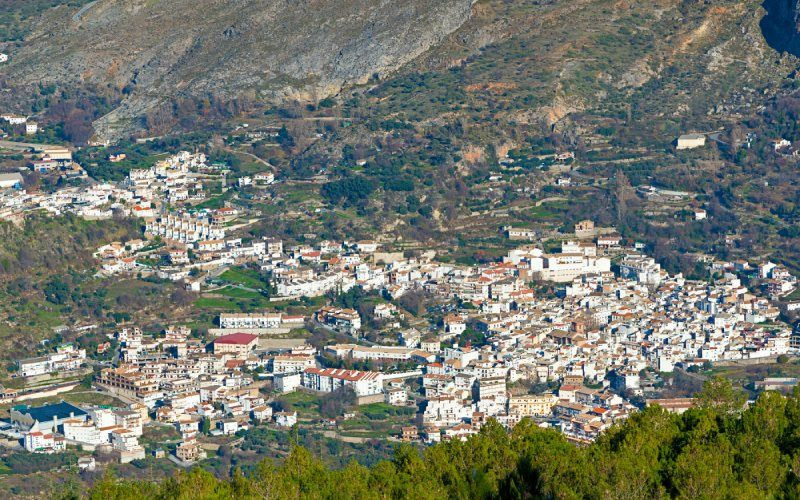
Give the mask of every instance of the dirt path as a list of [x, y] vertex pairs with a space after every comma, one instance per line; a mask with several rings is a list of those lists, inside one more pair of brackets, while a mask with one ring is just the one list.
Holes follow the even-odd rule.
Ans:
[[224, 150], [230, 152], [234, 154], [240, 154], [245, 155], [251, 157], [257, 161], [272, 169], [275, 168], [271, 164], [259, 157], [251, 153], [237, 150], [227, 147], [223, 147]]
[[544, 198], [535, 202], [535, 206], [538, 207], [545, 203], [555, 201], [567, 201], [567, 198], [558, 196], [552, 196], [554, 197], [550, 197]]

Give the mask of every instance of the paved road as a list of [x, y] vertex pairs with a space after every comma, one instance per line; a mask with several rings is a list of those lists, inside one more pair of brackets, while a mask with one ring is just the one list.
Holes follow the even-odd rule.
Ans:
[[76, 22], [80, 21], [81, 16], [98, 2], [95, 0], [90, 2], [85, 5], [77, 12], [72, 16], [72, 22]]

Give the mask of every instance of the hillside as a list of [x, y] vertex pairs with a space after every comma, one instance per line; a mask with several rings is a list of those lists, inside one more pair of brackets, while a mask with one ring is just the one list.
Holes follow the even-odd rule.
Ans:
[[[420, 72], [436, 80], [436, 87], [415, 89], [433, 94], [425, 99], [411, 98], [403, 109], [384, 91], [370, 111], [394, 113], [418, 107], [411, 120], [474, 118], [479, 111], [487, 110], [504, 122], [552, 125], [586, 110], [609, 118], [639, 112], [669, 119], [724, 110], [741, 112], [754, 93], [774, 93], [779, 80], [792, 72], [794, 62], [774, 52], [792, 48], [797, 38], [796, 1], [717, 0], [712, 2], [665, 0], [642, 2], [595, 0], [566, 1], [428, 0], [309, 0], [288, 3], [282, 0], [237, 0], [233, 2], [174, 0], [100, 0], [96, 2], [47, 0], [38, 18], [28, 13], [19, 40], [9, 51], [13, 57], [0, 73], [12, 91], [1, 98], [20, 111], [47, 96], [40, 91], [52, 84], [71, 93], [78, 90], [102, 97], [106, 104], [93, 124], [100, 137], [117, 138], [136, 132], [161, 134], [178, 124], [172, 116], [187, 113], [180, 101], [200, 100], [195, 112], [206, 116], [213, 103], [236, 101], [239, 109], [262, 103], [280, 104], [289, 99], [311, 102], [354, 89], [359, 96], [365, 90], [360, 84], [400, 81]], [[455, 82], [450, 69], [462, 69]], [[11, 1], [12, 10], [23, 8]]]
[[293, 97], [314, 100], [336, 93], [345, 85], [364, 83], [373, 76], [390, 72], [430, 48], [468, 19], [473, 0], [308, 0], [288, 2], [284, 0], [239, 0], [224, 2], [212, 0], [98, 0], [79, 10], [65, 6], [48, 10], [34, 24], [3, 73], [16, 89], [31, 89], [37, 84], [55, 83], [62, 88], [90, 87], [114, 92], [120, 100], [117, 108], [95, 124], [101, 136], [115, 136], [137, 129], [128, 119], [142, 117], [159, 105], [181, 96], [215, 96], [219, 98], [233, 98], [248, 95], [254, 98]]
[[[94, 276], [97, 262], [91, 255], [97, 246], [115, 240], [128, 240], [139, 236], [139, 228], [134, 220], [87, 221], [69, 215], [56, 218], [33, 216], [20, 228], [7, 222], [0, 222], [0, 236], [4, 244], [0, 247], [0, 313], [4, 319], [0, 322], [0, 346], [3, 361], [33, 354], [40, 346], [39, 341], [54, 337], [53, 328], [62, 325], [72, 326], [110, 321], [136, 313], [143, 317], [149, 312], [162, 306], [173, 288], [134, 280], [116, 280], [100, 279]], [[75, 335], [66, 335], [72, 341]]]
[[[584, 217], [618, 226], [625, 236], [686, 254], [697, 251], [714, 252], [721, 235], [735, 231], [750, 232], [733, 255], [746, 258], [774, 251], [781, 243], [766, 236], [780, 231], [782, 222], [755, 218], [774, 207], [775, 200], [789, 198], [797, 169], [770, 156], [767, 141], [780, 134], [796, 141], [789, 127], [773, 126], [784, 121], [784, 110], [772, 110], [772, 98], [793, 92], [798, 58], [774, 51], [760, 29], [768, 11], [757, 1], [684, 2], [669, 0], [648, 3], [617, 1], [537, 2], [487, 0], [476, 4], [472, 18], [439, 45], [379, 84], [342, 93], [335, 107], [284, 119], [297, 144], [288, 154], [256, 145], [250, 151], [269, 159], [286, 178], [307, 177], [326, 170], [332, 178], [363, 176], [384, 188], [376, 195], [353, 203], [367, 234], [377, 230], [407, 239], [443, 243], [443, 252], [453, 248], [453, 231], [457, 229], [460, 245], [472, 238], [478, 250], [486, 250], [486, 237], [505, 224], [531, 225], [544, 230], [567, 227]], [[699, 193], [698, 202], [724, 204], [702, 234], [640, 205], [622, 216], [615, 210], [613, 189], [616, 170], [624, 172], [634, 185], [651, 184]], [[759, 140], [749, 151], [731, 151], [718, 147], [676, 156], [672, 144], [682, 132], [728, 130], [752, 131]], [[563, 190], [552, 186], [556, 172], [541, 169], [538, 157], [563, 150], [575, 150], [577, 159], [572, 176], [581, 186]], [[546, 198], [557, 193], [570, 201], [555, 210], [535, 210], [529, 206]], [[518, 160], [513, 166], [498, 163], [507, 152]], [[781, 260], [797, 262], [796, 253], [788, 250]], [[492, 175], [504, 178], [508, 184], [487, 182]], [[354, 160], [365, 162], [363, 168], [353, 166]], [[347, 121], [338, 127], [335, 118]]]
[[[241, 200], [245, 206], [268, 213], [301, 210], [305, 217], [281, 217], [255, 227], [253, 234], [291, 238], [309, 231], [331, 238], [383, 236], [438, 245], [444, 253], [454, 249], [453, 230], [458, 230], [460, 253], [484, 252], [500, 226], [519, 223], [547, 232], [587, 218], [618, 227], [624, 236], [649, 243], [663, 263], [667, 253], [707, 252], [738, 259], [767, 254], [793, 268], [800, 268], [794, 229], [798, 210], [789, 202], [776, 217], [764, 215], [794, 197], [797, 168], [770, 155], [768, 140], [779, 135], [796, 142], [800, 133], [786, 118], [784, 97], [797, 89], [798, 57], [776, 48], [774, 34], [791, 41], [796, 31], [797, 2], [742, 0], [632, 2], [623, 0], [430, 2], [310, 1], [293, 4], [252, 0], [222, 3], [204, 0], [196, 10], [187, 2], [82, 1], [36, 0], [52, 6], [35, 19], [28, 11], [23, 38], [13, 47], [11, 64], [1, 68], [12, 91], [0, 95], [20, 109], [32, 103], [50, 123], [91, 116], [100, 136], [173, 134], [186, 147], [267, 160], [282, 183], [274, 189], [277, 203]], [[630, 179], [634, 188], [645, 183], [696, 193], [695, 203], [715, 208], [711, 221], [693, 226], [677, 222], [667, 208], [639, 204], [624, 214], [616, 210], [613, 190], [618, 169]], [[541, 168], [540, 156], [567, 149], [577, 154], [572, 175], [579, 187], [564, 190], [553, 186], [558, 171]], [[712, 148], [676, 155], [672, 143], [679, 134], [692, 131], [724, 133]], [[90, 167], [107, 156], [104, 149], [81, 151], [79, 161], [101, 178], [120, 179], [126, 172]], [[286, 130], [285, 143], [248, 139], [237, 127], [243, 122], [256, 129]], [[731, 132], [757, 136], [754, 146], [737, 151], [723, 147]], [[326, 195], [354, 185], [366, 187], [345, 198]], [[742, 236], [735, 248], [722, 247], [725, 234]], [[506, 153], [518, 160], [510, 169], [499, 162]], [[374, 60], [387, 68], [372, 75]], [[688, 272], [687, 266], [669, 265], [670, 270]], [[568, 203], [545, 203], [553, 195]], [[490, 176], [504, 179], [491, 186]]]

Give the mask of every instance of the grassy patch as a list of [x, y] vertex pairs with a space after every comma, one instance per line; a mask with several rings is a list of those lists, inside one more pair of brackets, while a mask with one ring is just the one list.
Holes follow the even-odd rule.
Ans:
[[223, 207], [226, 200], [228, 200], [231, 196], [231, 190], [221, 195], [210, 198], [194, 206], [194, 208], [199, 209], [217, 209]]
[[800, 288], [798, 288], [790, 294], [784, 297], [784, 300], [789, 301], [795, 301], [800, 300]]
[[237, 310], [241, 310], [237, 303], [233, 302], [229, 299], [221, 298], [201, 297], [194, 302], [194, 306], [199, 309], [214, 309]]
[[391, 405], [387, 403], [373, 403], [361, 406], [358, 411], [371, 420], [382, 420], [401, 415], [409, 415], [414, 413], [416, 409], [409, 407], [400, 407]]
[[301, 391], [295, 391], [295, 392], [280, 396], [279, 400], [283, 403], [287, 405], [290, 409], [298, 412], [298, 416], [308, 418], [319, 418], [320, 416], [318, 408], [319, 402], [319, 397], [313, 394]]
[[258, 272], [248, 269], [235, 267], [225, 271], [219, 278], [221, 281], [233, 284], [236, 284], [251, 288], [261, 288], [264, 286], [264, 282]]
[[260, 299], [264, 297], [260, 293], [231, 286], [228, 286], [220, 290], [215, 291], [214, 293], [228, 297], [238, 299]]

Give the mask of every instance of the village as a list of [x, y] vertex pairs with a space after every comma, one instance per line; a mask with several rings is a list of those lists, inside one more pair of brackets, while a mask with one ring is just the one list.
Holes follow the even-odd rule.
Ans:
[[[176, 325], [159, 332], [144, 332], [136, 326], [120, 326], [102, 347], [117, 346], [112, 361], [99, 364], [90, 383], [93, 389], [125, 403], [119, 406], [78, 406], [64, 402], [33, 406], [19, 403], [17, 391], [5, 389], [2, 400], [14, 404], [0, 430], [8, 445], [39, 453], [61, 452], [71, 445], [112, 455], [122, 463], [144, 458], [149, 451], [185, 467], [205, 457], [204, 441], [211, 436], [241, 436], [261, 425], [284, 430], [300, 424], [336, 428], [351, 410], [315, 423], [275, 402], [291, 394], [330, 395], [348, 402], [351, 408], [377, 404], [401, 408], [406, 415], [384, 439], [432, 444], [445, 439], [466, 439], [491, 418], [512, 429], [523, 417], [559, 430], [574, 442], [586, 443], [645, 404], [659, 404], [678, 413], [694, 405], [692, 398], [650, 399], [662, 373], [720, 362], [771, 359], [797, 351], [790, 327], [778, 321], [780, 310], [767, 298], [743, 287], [740, 273], [757, 274], [763, 291], [791, 292], [797, 280], [783, 268], [772, 263], [708, 262], [711, 281], [694, 281], [666, 272], [636, 244], [624, 247], [612, 228], [596, 228], [592, 221], [581, 221], [559, 251], [548, 253], [531, 243], [522, 243], [497, 262], [470, 266], [437, 261], [433, 250], [409, 257], [376, 241], [332, 242], [284, 247], [282, 240], [226, 238], [218, 210], [203, 221], [185, 214], [147, 217], [146, 240], [113, 243], [97, 250], [103, 272], [113, 274], [152, 272], [183, 283], [195, 294], [213, 282], [215, 270], [246, 264], [270, 276], [276, 300], [333, 296], [355, 291], [377, 297], [368, 317], [357, 309], [325, 304], [306, 317], [272, 310], [221, 313], [205, 339], [193, 335], [189, 327]], [[19, 377], [34, 377], [51, 372], [69, 373], [93, 361], [85, 351], [65, 344], [47, 356], [17, 361]], [[434, 298], [439, 307], [426, 321], [409, 324], [397, 299], [416, 292]], [[168, 454], [160, 447], [148, 450], [138, 441], [145, 428], [173, 426], [181, 438]], [[170, 247], [168, 260], [159, 265], [138, 264], [136, 254], [158, 240]], [[316, 346], [291, 333], [310, 329], [329, 333], [332, 342]], [[364, 324], [379, 324], [377, 337], [365, 338]], [[533, 286], [545, 282], [555, 284], [554, 292], [544, 293]], [[509, 238], [528, 239], [512, 231]]]
[[[183, 211], [182, 206], [202, 203], [208, 197], [203, 188], [210, 182], [225, 184], [225, 176], [218, 166], [207, 165], [204, 153], [193, 154], [184, 151], [160, 161], [151, 168], [132, 170], [124, 181], [116, 184], [92, 181], [76, 185], [67, 184], [50, 192], [27, 192], [23, 176], [18, 173], [1, 174], [0, 188], [5, 188], [0, 197], [0, 218], [18, 223], [29, 213], [40, 210], [53, 216], [69, 213], [91, 220], [111, 219], [114, 215], [151, 219], [169, 214], [171, 220], [184, 220], [186, 224], [193, 222], [192, 234], [176, 235], [176, 241], [196, 241], [208, 236], [224, 236], [224, 229], [220, 229], [220, 220], [207, 210], [198, 210], [190, 214]], [[66, 148], [41, 145], [28, 145], [36, 152], [29, 164], [32, 171], [45, 176], [55, 176], [61, 179], [87, 179], [87, 174], [80, 165], [73, 161], [72, 152]], [[167, 221], [153, 228], [167, 235]], [[124, 155], [109, 155], [109, 162], [124, 161]], [[168, 229], [170, 237], [175, 226]], [[270, 172], [266, 177], [274, 179]]]
[[[90, 220], [129, 217], [141, 222], [142, 238], [112, 242], [95, 249], [99, 276], [170, 280], [197, 297], [256, 296], [260, 307], [218, 313], [213, 328], [199, 332], [180, 322], [156, 332], [140, 328], [135, 317], [116, 326], [94, 353], [67, 343], [52, 346], [48, 355], [16, 360], [16, 374], [24, 387], [0, 389], [0, 402], [9, 405], [8, 418], [0, 421], [4, 447], [36, 454], [81, 449], [81, 468], [95, 468], [95, 456], [125, 464], [155, 456], [185, 468], [203, 459], [223, 441], [237, 446], [253, 429], [313, 429], [342, 440], [380, 439], [425, 444], [471, 436], [492, 418], [510, 430], [524, 418], [558, 430], [573, 442], [586, 444], [645, 405], [656, 404], [679, 414], [694, 405], [692, 397], [660, 398], [660, 391], [670, 373], [740, 361], [771, 360], [797, 352], [798, 345], [776, 302], [781, 301], [789, 311], [800, 309], [796, 278], [785, 267], [768, 261], [721, 261], [705, 254], [695, 256], [708, 273], [708, 280], [693, 280], [664, 270], [640, 243], [623, 239], [614, 227], [600, 227], [584, 219], [568, 232], [552, 232], [547, 246], [540, 231], [517, 225], [501, 226], [508, 249], [504, 257], [491, 262], [463, 264], [440, 258], [435, 249], [408, 251], [386, 239], [333, 241], [313, 238], [305, 244], [285, 243], [281, 238], [248, 236], [245, 230], [262, 216], [234, 202], [208, 203], [211, 197], [230, 190], [276, 184], [271, 168], [227, 182], [228, 166], [210, 161], [203, 153], [182, 151], [162, 158], [149, 168], [134, 168], [118, 183], [92, 181], [66, 148], [31, 145], [30, 170], [62, 181], [54, 191], [27, 191], [20, 173], [0, 174], [0, 218], [19, 224], [32, 213], [71, 214]], [[688, 220], [704, 222], [710, 215], [691, 193], [639, 184], [636, 195], [667, 214], [689, 203]], [[91, 392], [110, 399], [114, 404], [80, 404], [52, 399], [76, 386], [82, 376]], [[568, 189], [582, 181], [567, 165], [575, 154], [559, 153], [553, 185]], [[381, 425], [348, 434], [359, 414], [377, 408], [393, 417]], [[286, 400], [336, 401], [334, 415], [287, 404]], [[677, 150], [704, 147], [705, 134], [690, 134], [677, 139]], [[331, 300], [349, 294], [369, 297], [369, 308]], [[428, 298], [426, 307], [411, 314], [403, 300], [419, 296]], [[258, 279], [232, 284], [220, 279], [233, 271]], [[277, 307], [290, 302], [304, 303], [304, 315]], [[150, 436], [166, 429], [175, 437], [159, 442]], [[108, 156], [110, 162], [125, 161], [123, 153]], [[51, 374], [58, 374], [61, 382], [47, 386]], [[41, 393], [51, 400], [42, 405], [35, 402]], [[22, 126], [20, 117], [1, 117]], [[515, 164], [506, 154], [503, 165]]]

